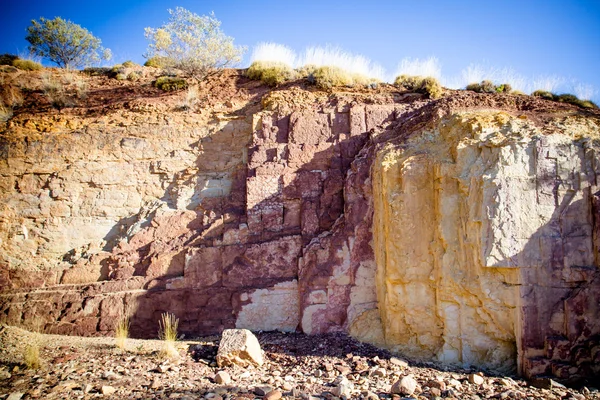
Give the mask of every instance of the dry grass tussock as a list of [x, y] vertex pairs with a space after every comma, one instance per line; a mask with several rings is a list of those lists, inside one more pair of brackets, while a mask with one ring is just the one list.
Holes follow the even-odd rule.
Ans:
[[333, 66], [324, 66], [316, 69], [312, 75], [317, 86], [322, 89], [330, 89], [334, 87], [344, 87], [365, 86], [378, 83], [378, 80], [373, 78], [368, 78], [367, 76], [356, 73], [351, 73], [344, 69]]
[[282, 62], [272, 61], [254, 61], [246, 72], [246, 76], [254, 80], [258, 80], [270, 86], [275, 86], [297, 79], [299, 74], [290, 66]]
[[161, 319], [159, 322], [159, 337], [163, 342], [163, 348], [161, 352], [161, 355], [166, 358], [174, 359], [179, 357], [179, 354], [175, 346], [175, 343], [177, 339], [177, 333], [179, 320], [175, 316], [174, 314], [169, 313], [165, 313], [161, 315]]
[[432, 77], [402, 75], [395, 78], [394, 85], [395, 85], [409, 91], [426, 94], [432, 99], [440, 98], [443, 94], [443, 89], [438, 80]]
[[115, 340], [117, 348], [122, 350], [126, 350], [127, 338], [129, 337], [129, 333], [130, 323], [129, 315], [126, 311], [126, 313], [122, 314], [118, 320], [115, 329]]

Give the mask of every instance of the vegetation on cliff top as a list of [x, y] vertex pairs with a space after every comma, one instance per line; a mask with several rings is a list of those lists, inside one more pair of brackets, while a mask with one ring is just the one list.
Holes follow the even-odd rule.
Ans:
[[168, 23], [158, 28], [145, 28], [145, 36], [150, 42], [146, 56], [150, 59], [154, 57], [163, 57], [162, 61], [168, 65], [183, 71], [187, 76], [201, 80], [223, 68], [231, 67], [240, 62], [246, 48], [233, 45], [233, 38], [225, 35], [220, 29], [221, 22], [215, 18], [214, 14], [200, 16], [179, 6], [175, 10], [169, 10], [170, 18]]
[[48, 20], [42, 17], [39, 21], [35, 20], [31, 20], [31, 26], [27, 28], [28, 34], [25, 39], [30, 43], [29, 49], [32, 54], [48, 59], [62, 68], [78, 68], [96, 63], [103, 59], [107, 60], [111, 58], [111, 53], [109, 49], [103, 49], [101, 45], [101, 40], [94, 36], [84, 28], [70, 21], [57, 17], [52, 20]]

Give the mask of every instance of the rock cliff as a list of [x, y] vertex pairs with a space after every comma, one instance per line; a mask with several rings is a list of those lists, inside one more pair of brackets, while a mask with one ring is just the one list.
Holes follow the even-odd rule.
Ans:
[[[272, 90], [244, 78], [238, 71], [228, 71], [200, 86], [200, 106], [180, 107], [182, 93], [164, 94], [145, 83], [118, 82], [94, 76], [88, 98], [70, 109], [59, 112], [48, 107], [34, 87], [25, 107], [7, 123], [1, 137], [0, 194], [0, 322], [26, 326], [41, 325], [46, 332], [86, 335], [110, 335], [119, 316], [129, 312], [133, 336], [155, 336], [161, 312], [175, 312], [182, 332], [194, 335], [209, 334], [236, 327], [260, 330], [302, 331], [308, 334], [345, 331], [360, 339], [418, 358], [453, 364], [479, 366], [502, 372], [519, 371], [528, 376], [552, 374], [563, 379], [598, 377], [600, 361], [600, 279], [598, 270], [600, 113], [517, 95], [490, 95], [451, 91], [436, 102], [383, 85], [376, 89], [322, 92], [298, 82]], [[10, 78], [36, 83], [35, 72]]]

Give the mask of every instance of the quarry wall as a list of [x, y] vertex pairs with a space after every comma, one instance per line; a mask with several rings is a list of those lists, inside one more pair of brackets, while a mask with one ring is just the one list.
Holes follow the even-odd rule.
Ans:
[[155, 337], [161, 313], [172, 312], [180, 319], [180, 331], [189, 335], [214, 334], [232, 326], [260, 330], [302, 331], [311, 334], [341, 331], [413, 358], [484, 367], [496, 371], [568, 378], [598, 376], [600, 361], [600, 279], [598, 273], [598, 119], [564, 112], [540, 121], [526, 113], [494, 107], [441, 107], [422, 101], [351, 101], [275, 105], [258, 112], [211, 114], [210, 119], [189, 115], [130, 113], [116, 122], [109, 119], [85, 124], [58, 119], [29, 122], [1, 146], [0, 175], [2, 218], [0, 222], [0, 322], [26, 326], [41, 325], [46, 332], [85, 335], [110, 335], [120, 315], [130, 314], [132, 336]]

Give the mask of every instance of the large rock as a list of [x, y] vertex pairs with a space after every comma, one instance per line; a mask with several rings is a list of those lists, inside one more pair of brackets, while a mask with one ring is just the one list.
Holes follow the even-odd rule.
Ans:
[[245, 367], [250, 365], [261, 366], [263, 363], [263, 357], [259, 342], [256, 337], [249, 330], [243, 329], [227, 329], [223, 331], [217, 354], [217, 364], [221, 367], [232, 365], [237, 365]]

